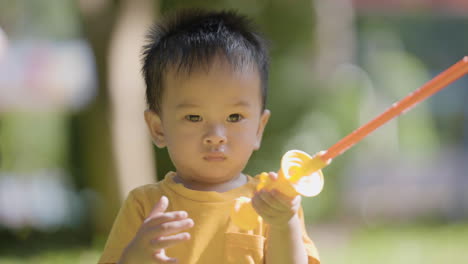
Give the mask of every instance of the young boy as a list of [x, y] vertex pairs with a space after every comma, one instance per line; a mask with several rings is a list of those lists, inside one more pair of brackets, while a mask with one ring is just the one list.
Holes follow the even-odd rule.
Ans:
[[[244, 17], [232, 12], [211, 12], [191, 10], [181, 12], [167, 19], [150, 32], [143, 54], [143, 72], [147, 87], [146, 94], [149, 108], [145, 112], [145, 119], [154, 143], [159, 148], [167, 147], [170, 157], [176, 168], [176, 172], [169, 172], [161, 182], [140, 187], [131, 192], [122, 207], [115, 221], [99, 263], [200, 263], [204, 264], [225, 263], [289, 263], [319, 263], [317, 250], [305, 231], [299, 197], [288, 197], [274, 190], [255, 192], [258, 180], [242, 173], [253, 151], [259, 149], [263, 132], [270, 115], [269, 110], [265, 109], [268, 72], [268, 57], [264, 40], [252, 30], [250, 22]], [[230, 213], [236, 198], [242, 196], [252, 197], [252, 204], [262, 218], [254, 230], [241, 230], [230, 221]], [[278, 177], [275, 173], [269, 173], [272, 178]]]

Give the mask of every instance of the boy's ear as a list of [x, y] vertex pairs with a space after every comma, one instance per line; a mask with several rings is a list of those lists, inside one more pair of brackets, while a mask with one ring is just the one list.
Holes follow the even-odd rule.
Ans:
[[162, 148], [166, 146], [166, 145], [162, 123], [160, 116], [153, 110], [145, 110], [144, 114], [145, 120], [147, 125], [153, 142], [158, 148]]
[[257, 131], [256, 140], [254, 147], [254, 150], [258, 150], [260, 147], [264, 130], [267, 124], [271, 114], [269, 110], [267, 109], [265, 109], [262, 114], [260, 118], [259, 126]]

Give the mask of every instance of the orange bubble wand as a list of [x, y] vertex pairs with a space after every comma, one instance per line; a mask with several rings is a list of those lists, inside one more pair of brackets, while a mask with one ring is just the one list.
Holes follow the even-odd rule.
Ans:
[[[311, 157], [305, 152], [294, 150], [288, 151], [283, 157], [281, 163], [281, 168], [278, 174], [278, 180], [273, 183], [265, 172], [260, 175], [261, 182], [256, 189], [278, 189], [283, 193], [290, 196], [300, 194], [306, 196], [314, 196], [321, 192], [323, 185], [323, 176], [320, 170], [331, 163], [332, 159], [340, 155], [378, 128], [392, 119], [408, 111], [419, 103], [438, 92], [450, 84], [468, 73], [468, 55], [450, 67], [416, 90], [394, 104], [381, 114], [366, 124], [360, 127], [342, 139], [325, 151], [318, 152], [315, 156]], [[233, 220], [237, 225], [246, 229], [251, 229], [255, 226], [254, 221], [254, 217], [250, 216], [250, 223], [246, 223], [246, 215], [252, 213], [253, 209], [249, 209], [249, 201], [243, 198], [236, 205], [234, 212], [247, 212], [244, 215], [237, 213], [237, 217], [233, 216]]]
[[[333, 158], [340, 155], [375, 130], [392, 119], [408, 111], [419, 103], [438, 92], [450, 84], [468, 73], [468, 56], [465, 56], [464, 58], [438, 75], [421, 87], [394, 104], [388, 109], [371, 121], [355, 130], [332, 146], [325, 152], [324, 152], [316, 156], [323, 162], [328, 165]], [[311, 170], [315, 171], [324, 167], [315, 168], [308, 168], [309, 172]]]

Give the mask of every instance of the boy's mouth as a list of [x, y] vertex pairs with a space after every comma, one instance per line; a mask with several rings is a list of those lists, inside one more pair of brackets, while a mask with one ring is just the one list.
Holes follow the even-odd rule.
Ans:
[[223, 161], [227, 158], [226, 157], [222, 152], [210, 152], [210, 153], [203, 156], [203, 159], [207, 161]]

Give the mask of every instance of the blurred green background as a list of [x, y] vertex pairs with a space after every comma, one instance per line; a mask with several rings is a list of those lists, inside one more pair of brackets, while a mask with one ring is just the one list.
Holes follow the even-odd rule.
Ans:
[[[289, 149], [300, 149], [312, 154], [327, 148], [468, 54], [468, 1], [406, 0], [391, 1], [341, 0], [316, 1], [294, 0], [208, 0], [203, 1], [161, 0], [0, 0], [0, 263], [96, 263], [122, 200], [132, 188], [156, 180], [173, 168], [165, 151], [153, 147], [144, 126], [144, 86], [140, 76], [139, 55], [147, 27], [162, 15], [182, 7], [229, 8], [250, 16], [270, 40], [271, 58], [270, 90], [267, 107], [273, 112], [265, 133], [261, 150], [255, 153], [246, 170], [250, 174], [278, 170], [280, 158]], [[317, 197], [303, 199], [309, 234], [317, 245], [324, 263], [468, 263], [468, 99], [468, 79], [464, 77], [402, 116], [379, 129], [324, 169], [326, 182], [323, 192]]]

